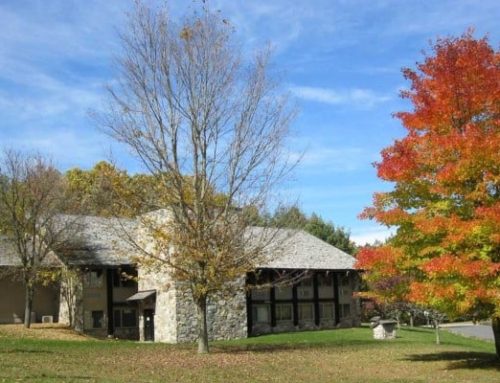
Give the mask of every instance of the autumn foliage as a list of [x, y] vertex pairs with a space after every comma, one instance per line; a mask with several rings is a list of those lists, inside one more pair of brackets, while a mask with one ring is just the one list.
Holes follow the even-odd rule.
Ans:
[[458, 38], [439, 39], [432, 45], [432, 54], [427, 56], [415, 69], [403, 69], [404, 76], [412, 83], [410, 89], [402, 92], [402, 97], [410, 101], [414, 109], [395, 114], [407, 131], [407, 135], [382, 151], [382, 159], [376, 166], [379, 178], [394, 183], [394, 190], [375, 194], [373, 205], [362, 213], [363, 218], [373, 219], [385, 225], [397, 227], [397, 232], [386, 246], [361, 250], [357, 266], [368, 271], [365, 277], [373, 282], [392, 275], [404, 275], [407, 279], [403, 294], [409, 301], [436, 308], [453, 315], [476, 312], [491, 316], [496, 324], [500, 317], [500, 65], [500, 54], [490, 46], [487, 38], [475, 39], [470, 31]]

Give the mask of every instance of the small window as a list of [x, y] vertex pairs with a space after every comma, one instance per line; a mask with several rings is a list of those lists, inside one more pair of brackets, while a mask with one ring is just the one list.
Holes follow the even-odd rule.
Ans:
[[314, 318], [313, 304], [307, 303], [303, 303], [298, 305], [298, 309], [299, 319], [301, 321], [312, 321]]
[[92, 270], [87, 272], [86, 272], [84, 276], [84, 284], [86, 287], [93, 288], [99, 288], [103, 286], [103, 283], [104, 275], [102, 270]]
[[334, 318], [334, 304], [332, 303], [320, 303], [320, 319], [325, 320], [329, 320]]
[[103, 311], [92, 311], [91, 316], [92, 314], [92, 328], [96, 329], [97, 328], [103, 328], [104, 326], [104, 316]]
[[297, 288], [297, 294], [299, 299], [312, 299], [313, 297], [313, 291], [312, 280], [313, 279], [309, 278], [300, 282], [300, 283]]
[[349, 276], [345, 275], [342, 275], [340, 279], [340, 282], [341, 286], [346, 287], [350, 287], [350, 281]]
[[266, 287], [262, 288], [256, 288], [258, 287], [254, 288], [253, 288], [251, 292], [251, 296], [253, 300], [269, 300], [270, 298], [270, 288]]
[[324, 299], [333, 299], [334, 297], [333, 280], [333, 274], [319, 274], [318, 277], [318, 294], [319, 298]]
[[256, 323], [270, 323], [270, 314], [269, 305], [265, 305], [261, 304], [262, 305], [254, 305], [252, 309], [253, 321]]
[[136, 310], [132, 309], [123, 309], [122, 312], [122, 321], [123, 327], [135, 327], [137, 324]]
[[318, 277], [318, 286], [321, 287], [332, 287], [333, 289], [333, 281], [332, 274], [327, 275], [325, 274], [319, 274]]
[[343, 318], [350, 317], [351, 313], [350, 306], [350, 304], [342, 304], [341, 306], [340, 304], [341, 312], [341, 317]]
[[137, 280], [136, 282], [137, 274], [137, 270], [132, 267], [124, 267], [126, 266], [113, 270], [113, 283], [114, 287], [130, 287], [132, 288], [137, 286]]
[[293, 309], [291, 304], [277, 304], [276, 307], [276, 319], [278, 322], [291, 321], [292, 321], [293, 315]]
[[292, 287], [293, 286], [277, 286], [275, 289], [275, 298], [278, 300], [291, 300], [293, 296]]

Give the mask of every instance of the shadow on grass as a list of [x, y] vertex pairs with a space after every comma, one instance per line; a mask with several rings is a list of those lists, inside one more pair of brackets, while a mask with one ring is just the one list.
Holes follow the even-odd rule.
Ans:
[[54, 351], [46, 350], [25, 349], [7, 349], [5, 350], [0, 350], [0, 354], [27, 354], [52, 354], [56, 353]]
[[370, 347], [378, 347], [382, 346], [380, 341], [372, 340], [347, 340], [343, 343], [338, 341], [334, 344], [326, 342], [306, 342], [274, 343], [253, 343], [234, 345], [226, 345], [216, 344], [212, 345], [212, 351], [215, 353], [243, 353], [247, 352], [264, 353], [270, 353], [280, 351], [298, 350], [317, 349], [321, 349], [330, 350], [350, 348], [353, 349]]
[[488, 369], [500, 371], [500, 361], [495, 354], [482, 352], [475, 352], [459, 351], [455, 352], [449, 351], [451, 352], [443, 352], [428, 354], [416, 354], [410, 355], [403, 360], [411, 361], [428, 362], [446, 361], [450, 362], [447, 367], [449, 369]]
[[38, 380], [43, 379], [42, 382], [47, 381], [48, 378], [51, 381], [55, 379], [55, 380], [63, 382], [73, 381], [77, 380], [81, 380], [89, 382], [93, 382], [97, 381], [95, 376], [76, 376], [70, 375], [50, 374], [42, 374], [38, 375], [32, 375], [28, 376], [22, 380], [26, 379], [26, 381], [34, 380], [34, 379]]

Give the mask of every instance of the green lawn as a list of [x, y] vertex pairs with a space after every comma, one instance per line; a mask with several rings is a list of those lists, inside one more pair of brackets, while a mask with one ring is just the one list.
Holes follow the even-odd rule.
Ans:
[[460, 382], [489, 383], [500, 382], [500, 366], [494, 359], [494, 345], [490, 343], [460, 337], [443, 331], [442, 337], [443, 345], [435, 346], [433, 332], [425, 329], [408, 329], [399, 331], [397, 339], [389, 341], [376, 341], [371, 338], [371, 329], [365, 328], [273, 335], [235, 341], [213, 342], [211, 355], [197, 356], [193, 345], [140, 344], [135, 342], [94, 340], [79, 341], [18, 338], [2, 330], [0, 325], [0, 382], [24, 381], [43, 382], [280, 382], [370, 382]]

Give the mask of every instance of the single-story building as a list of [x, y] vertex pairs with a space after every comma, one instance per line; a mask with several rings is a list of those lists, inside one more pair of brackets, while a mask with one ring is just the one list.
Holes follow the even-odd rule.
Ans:
[[[167, 272], [157, 272], [141, 267], [137, 253], [126, 237], [138, 234], [138, 220], [95, 217], [81, 217], [82, 232], [77, 245], [70, 253], [47, 260], [47, 267], [59, 267], [63, 264], [77, 272], [78, 287], [72, 292], [73, 296], [69, 305], [64, 293], [67, 289], [64, 280], [55, 285], [36, 287], [32, 317], [36, 321], [50, 321], [68, 323], [68, 310], [73, 309], [75, 328], [90, 335], [176, 343], [196, 340], [196, 310], [189, 293], [182, 284], [172, 280]], [[255, 271], [243, 276], [232, 283], [230, 293], [214, 297], [209, 301], [207, 312], [210, 339], [231, 339], [276, 332], [356, 326], [360, 324], [359, 300], [353, 296], [359, 285], [358, 273], [354, 270], [355, 258], [303, 231], [277, 229], [281, 238], [279, 254], [258, 265]], [[24, 313], [24, 292], [22, 283], [14, 271], [20, 266], [12, 244], [0, 237], [0, 323], [22, 322]]]

